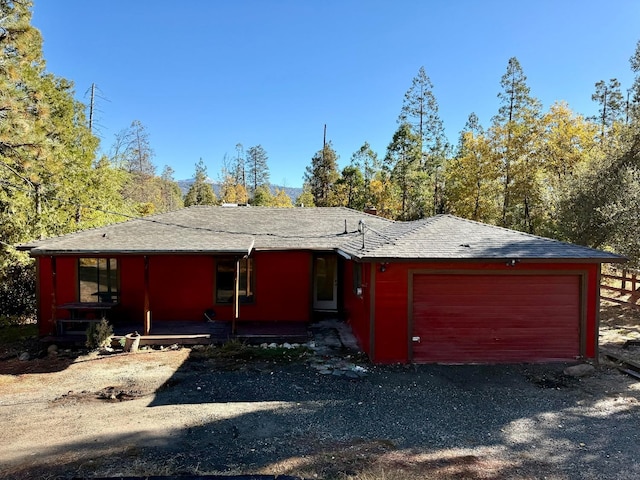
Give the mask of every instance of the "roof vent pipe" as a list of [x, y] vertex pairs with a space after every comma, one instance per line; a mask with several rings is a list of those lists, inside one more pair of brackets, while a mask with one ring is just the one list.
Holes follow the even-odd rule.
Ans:
[[344, 222], [344, 232], [342, 233], [346, 234], [348, 233], [347, 228], [347, 219], [345, 219]]

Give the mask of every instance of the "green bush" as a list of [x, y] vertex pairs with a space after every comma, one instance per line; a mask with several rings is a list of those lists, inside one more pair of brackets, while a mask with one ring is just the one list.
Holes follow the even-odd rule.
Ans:
[[96, 349], [110, 346], [113, 333], [113, 329], [109, 322], [106, 319], [102, 319], [99, 323], [91, 323], [86, 333], [87, 337], [86, 346], [91, 349]]
[[5, 317], [14, 318], [16, 323], [24, 323], [25, 319], [35, 318], [36, 312], [36, 287], [35, 268], [32, 263], [26, 264], [15, 263], [7, 266], [0, 276], [0, 316]]

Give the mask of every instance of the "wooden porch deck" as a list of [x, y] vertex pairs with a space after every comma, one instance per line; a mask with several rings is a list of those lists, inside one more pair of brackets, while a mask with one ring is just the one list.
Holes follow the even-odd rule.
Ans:
[[[150, 334], [141, 336], [140, 345], [166, 345], [177, 344], [186, 345], [209, 344], [221, 344], [232, 339], [237, 339], [249, 344], [272, 343], [305, 343], [311, 338], [307, 323], [299, 322], [238, 322], [236, 326], [236, 333], [232, 335], [231, 322], [160, 321], [152, 323]], [[127, 334], [137, 332], [142, 333], [142, 325], [124, 325], [114, 327], [114, 337], [118, 340]]]

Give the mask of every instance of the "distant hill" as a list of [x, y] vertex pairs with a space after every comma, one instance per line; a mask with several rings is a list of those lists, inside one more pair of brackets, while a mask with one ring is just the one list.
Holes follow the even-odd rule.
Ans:
[[[293, 187], [284, 187], [276, 185], [270, 185], [271, 193], [275, 195], [275, 189], [280, 189], [278, 190], [284, 189], [285, 193], [292, 199], [293, 203], [303, 191], [303, 188]], [[184, 180], [180, 180], [176, 181], [180, 188], [182, 192], [183, 196], [187, 193], [190, 187], [194, 183], [194, 179], [188, 179]], [[210, 179], [207, 179], [207, 183], [211, 185], [217, 197], [220, 198], [221, 182], [216, 182]]]

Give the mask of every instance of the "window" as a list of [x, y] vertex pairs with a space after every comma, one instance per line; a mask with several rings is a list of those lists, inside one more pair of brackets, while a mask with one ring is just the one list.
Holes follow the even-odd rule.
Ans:
[[[229, 304], [233, 303], [234, 299], [236, 260], [232, 259], [223, 259], [217, 261], [216, 268], [216, 303], [221, 304]], [[250, 258], [240, 259], [239, 272], [239, 302], [244, 304], [253, 303], [254, 299], [254, 272], [253, 259]]]
[[78, 260], [79, 302], [94, 302], [115, 303], [119, 302], [118, 272], [118, 263], [116, 258], [81, 258]]

